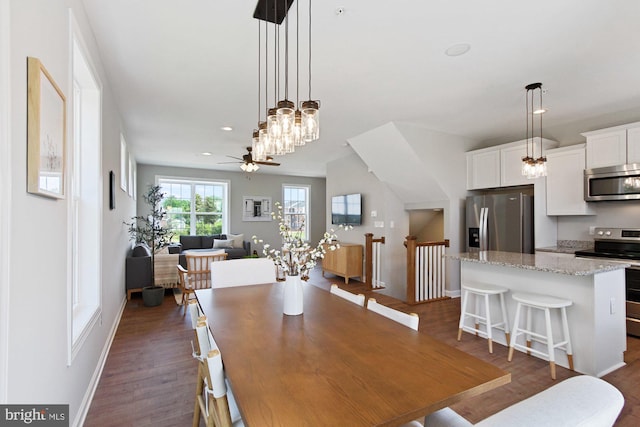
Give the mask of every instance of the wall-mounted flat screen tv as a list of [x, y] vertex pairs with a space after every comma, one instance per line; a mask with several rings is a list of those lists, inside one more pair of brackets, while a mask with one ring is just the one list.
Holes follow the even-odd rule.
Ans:
[[361, 225], [362, 221], [362, 199], [361, 194], [350, 194], [346, 195], [332, 196], [331, 211], [332, 224]]

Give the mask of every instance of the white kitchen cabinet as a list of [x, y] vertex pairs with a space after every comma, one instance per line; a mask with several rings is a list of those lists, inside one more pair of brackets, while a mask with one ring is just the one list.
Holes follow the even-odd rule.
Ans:
[[640, 159], [640, 122], [582, 133], [586, 140], [586, 168], [589, 169], [603, 167], [623, 165], [629, 163], [637, 163]]
[[637, 127], [627, 129], [627, 163], [640, 163], [640, 125]]
[[546, 206], [547, 214], [555, 216], [566, 215], [595, 215], [592, 205], [584, 201], [584, 174], [586, 154], [585, 143], [548, 150], [546, 154], [547, 162], [546, 194], [547, 202]]
[[490, 148], [467, 153], [467, 190], [500, 187], [500, 150]]
[[[527, 140], [523, 140], [497, 146], [467, 152], [467, 190], [494, 188], [506, 187], [533, 184], [533, 182], [522, 175], [522, 159], [527, 153]], [[557, 146], [556, 141], [534, 137], [535, 149], [529, 143], [529, 156], [540, 157], [540, 144], [542, 143], [544, 148], [543, 155], [547, 149]]]
[[500, 150], [501, 156], [501, 172], [500, 174], [501, 182], [500, 186], [504, 187], [522, 185], [532, 184], [531, 180], [522, 175], [522, 157], [524, 157], [526, 152], [526, 140], [520, 144], [506, 147]]

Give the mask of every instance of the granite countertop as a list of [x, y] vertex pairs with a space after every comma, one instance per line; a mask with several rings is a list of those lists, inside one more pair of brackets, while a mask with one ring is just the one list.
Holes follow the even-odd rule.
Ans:
[[588, 250], [593, 250], [594, 242], [592, 241], [566, 240], [558, 240], [556, 246], [536, 248], [536, 251], [543, 252], [551, 252], [569, 254], [573, 254], [580, 249], [581, 251]]
[[562, 254], [547, 252], [542, 252], [535, 254], [526, 254], [509, 252], [491, 251], [483, 251], [479, 252], [475, 252], [455, 254], [448, 254], [447, 257], [463, 261], [517, 268], [568, 275], [584, 276], [626, 268], [629, 264], [622, 262], [611, 262], [595, 259], [568, 257]]

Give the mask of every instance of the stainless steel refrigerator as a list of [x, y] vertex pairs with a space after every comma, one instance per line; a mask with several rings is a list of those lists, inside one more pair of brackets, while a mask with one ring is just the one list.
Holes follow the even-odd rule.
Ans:
[[467, 248], [469, 252], [486, 250], [529, 253], [534, 253], [533, 197], [523, 193], [501, 193], [467, 197], [466, 206]]

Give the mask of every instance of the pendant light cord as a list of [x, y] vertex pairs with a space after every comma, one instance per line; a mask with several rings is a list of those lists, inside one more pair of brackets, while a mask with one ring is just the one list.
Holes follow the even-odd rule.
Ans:
[[526, 89], [525, 105], [526, 111], [526, 156], [528, 159], [529, 155], [529, 110], [528, 106], [529, 94], [529, 89]]
[[311, 76], [312, 72], [311, 70], [312, 58], [311, 53], [312, 55], [311, 44], [311, 26], [312, 4], [312, 0], [309, 0], [309, 24], [308, 22], [309, 28], [309, 53], [308, 57], [309, 61], [309, 100], [311, 100]]
[[540, 156], [541, 160], [543, 158], [542, 135], [542, 119], [543, 113], [542, 113], [543, 108], [542, 99], [542, 89], [541, 85], [539, 89], [540, 93], [540, 100], [539, 109], [541, 112], [539, 115], [540, 131]]

